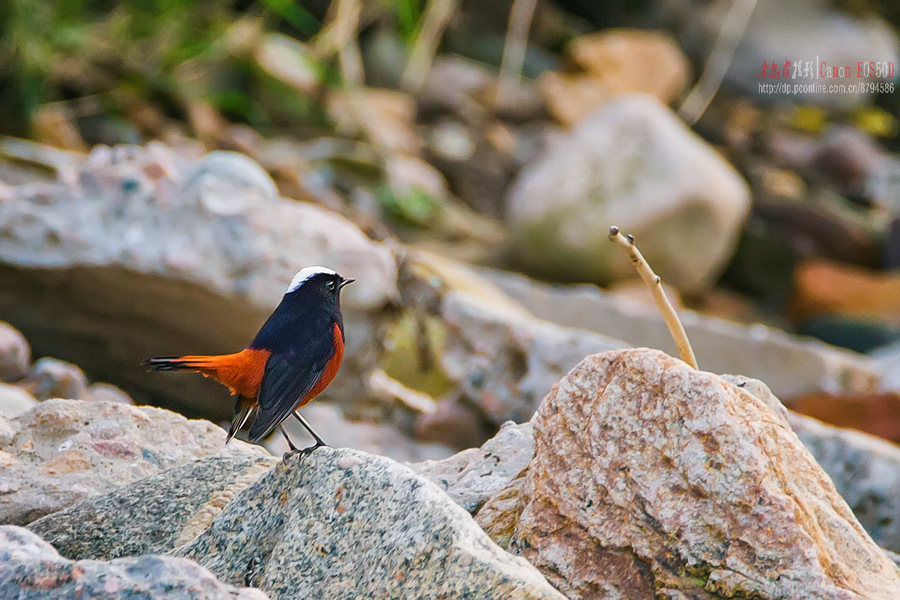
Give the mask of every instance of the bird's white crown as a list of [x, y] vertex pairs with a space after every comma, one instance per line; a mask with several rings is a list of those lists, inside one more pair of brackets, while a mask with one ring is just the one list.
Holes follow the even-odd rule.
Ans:
[[318, 274], [336, 275], [337, 273], [331, 269], [323, 266], [312, 266], [301, 269], [293, 278], [285, 293], [290, 293], [298, 289], [305, 281]]

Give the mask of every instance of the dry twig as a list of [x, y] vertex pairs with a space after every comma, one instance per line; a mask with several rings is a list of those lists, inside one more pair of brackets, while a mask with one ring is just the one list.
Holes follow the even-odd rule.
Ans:
[[619, 227], [613, 226], [609, 228], [609, 239], [620, 246], [627, 252], [632, 263], [643, 280], [652, 290], [654, 299], [675, 342], [682, 360], [694, 368], [698, 368], [697, 362], [684, 328], [666, 295], [661, 283], [661, 278], [655, 274], [634, 243], [634, 239], [631, 235], [625, 236], [620, 235]]

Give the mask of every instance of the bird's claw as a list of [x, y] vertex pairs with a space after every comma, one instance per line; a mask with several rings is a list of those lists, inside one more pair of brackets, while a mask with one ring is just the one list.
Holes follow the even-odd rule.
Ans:
[[328, 445], [324, 443], [315, 443], [317, 444], [301, 449], [293, 448], [289, 451], [284, 453], [282, 459], [282, 461], [286, 464], [289, 458], [295, 455], [299, 455], [302, 463], [302, 459], [309, 455], [315, 450], [320, 447], [325, 447]]

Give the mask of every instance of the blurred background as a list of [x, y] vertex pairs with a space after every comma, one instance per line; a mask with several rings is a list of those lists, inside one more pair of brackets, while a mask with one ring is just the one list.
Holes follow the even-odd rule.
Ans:
[[308, 264], [326, 264], [359, 281], [344, 295], [349, 353], [337, 382], [306, 414], [326, 440], [411, 460], [440, 457], [484, 441], [506, 420], [526, 421], [552, 384], [588, 353], [635, 344], [676, 352], [648, 292], [606, 234], [613, 223], [632, 235], [680, 309], [702, 369], [760, 377], [791, 409], [900, 443], [900, 171], [897, 76], [899, 10], [895, 3], [872, 0], [778, 1], [322, 0], [126, 0], [6, 0], [0, 13], [0, 319], [12, 325], [1, 331], [0, 408], [61, 396], [149, 403], [222, 422], [231, 412], [227, 392], [193, 375], [147, 374], [139, 360], [152, 355], [231, 352], [243, 347], [276, 303], [293, 272]]

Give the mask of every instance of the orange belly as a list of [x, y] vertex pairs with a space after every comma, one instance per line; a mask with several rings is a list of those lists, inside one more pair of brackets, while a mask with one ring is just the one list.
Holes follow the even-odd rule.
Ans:
[[325, 390], [335, 377], [340, 367], [344, 351], [344, 346], [343, 337], [339, 326], [334, 323], [333, 330], [333, 335], [335, 354], [328, 362], [319, 380], [312, 390], [304, 397], [298, 406], [298, 408], [305, 406]]

